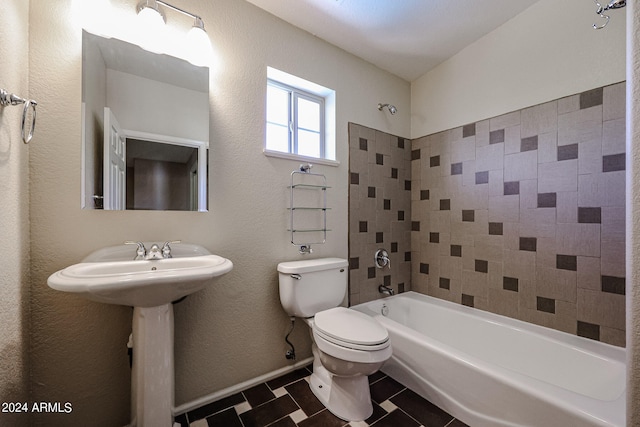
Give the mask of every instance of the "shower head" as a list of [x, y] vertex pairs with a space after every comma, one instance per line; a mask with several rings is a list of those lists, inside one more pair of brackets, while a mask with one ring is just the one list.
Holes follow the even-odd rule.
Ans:
[[394, 105], [388, 104], [383, 104], [379, 103], [377, 107], [381, 112], [384, 107], [387, 107], [391, 115], [395, 115], [397, 113], [397, 109]]

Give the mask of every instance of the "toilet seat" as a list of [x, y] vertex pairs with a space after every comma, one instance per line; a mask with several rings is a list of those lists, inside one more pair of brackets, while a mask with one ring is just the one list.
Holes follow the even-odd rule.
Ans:
[[368, 351], [375, 351], [387, 348], [390, 344], [388, 333], [386, 329], [371, 317], [359, 312], [343, 307], [338, 307], [320, 312], [315, 315], [313, 325], [314, 334], [323, 339], [333, 344], [355, 350]]

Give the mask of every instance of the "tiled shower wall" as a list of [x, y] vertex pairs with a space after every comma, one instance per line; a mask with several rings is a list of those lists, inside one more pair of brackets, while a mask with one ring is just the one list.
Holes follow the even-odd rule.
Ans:
[[[625, 343], [625, 86], [623, 82], [413, 140], [411, 156], [411, 245], [412, 273], [412, 290], [455, 302], [621, 346]], [[369, 254], [377, 231], [383, 231], [384, 221], [370, 228], [366, 243], [359, 244]], [[355, 202], [366, 200], [369, 183], [363, 185], [363, 175], [355, 173], [361, 187]], [[364, 212], [382, 209], [380, 205], [393, 188], [382, 198], [358, 208]], [[369, 161], [369, 181], [385, 186], [381, 175], [373, 172]], [[350, 227], [358, 231], [360, 215], [352, 215]], [[360, 261], [360, 268], [369, 267], [360, 254]], [[402, 245], [401, 255], [408, 250]]]
[[[349, 253], [350, 273], [349, 284], [351, 305], [373, 300], [382, 296], [378, 291], [378, 285], [383, 284], [399, 292], [410, 289], [411, 271], [411, 141], [350, 122], [349, 127], [350, 157], [349, 214]], [[374, 264], [374, 254], [378, 248], [385, 248], [390, 256], [391, 268], [377, 269]]]

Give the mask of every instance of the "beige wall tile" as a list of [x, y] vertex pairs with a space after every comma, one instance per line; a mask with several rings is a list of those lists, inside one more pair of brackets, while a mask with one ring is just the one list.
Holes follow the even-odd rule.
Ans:
[[543, 163], [538, 165], [538, 192], [543, 193], [567, 191], [576, 191], [578, 188], [578, 175], [577, 171], [578, 165], [578, 160], [566, 160], [566, 161], [551, 163]]
[[549, 132], [555, 132], [558, 128], [558, 104], [556, 100], [548, 103], [538, 105], [533, 107], [522, 110], [521, 115], [521, 130], [522, 138], [524, 138]]
[[604, 326], [622, 330], [625, 328], [625, 299], [624, 295], [613, 294], [579, 288], [577, 291], [577, 320], [579, 320]]
[[626, 86], [625, 82], [620, 83], [608, 86], [603, 89], [603, 120], [606, 121], [625, 118], [626, 106]]

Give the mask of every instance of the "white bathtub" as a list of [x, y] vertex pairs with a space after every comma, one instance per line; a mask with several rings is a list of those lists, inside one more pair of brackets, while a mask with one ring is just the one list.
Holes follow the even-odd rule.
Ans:
[[389, 330], [394, 354], [381, 370], [472, 427], [521, 426], [562, 427], [625, 426], [625, 349], [441, 300], [413, 292], [405, 293], [352, 307], [375, 318]]

